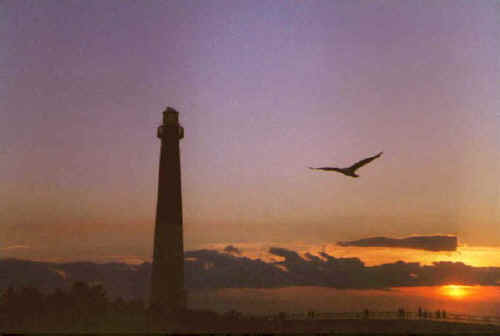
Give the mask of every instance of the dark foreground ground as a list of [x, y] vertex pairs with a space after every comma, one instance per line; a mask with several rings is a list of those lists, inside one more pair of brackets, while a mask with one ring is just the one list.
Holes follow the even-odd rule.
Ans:
[[361, 320], [357, 319], [325, 320], [263, 320], [259, 319], [247, 320], [218, 319], [210, 321], [187, 321], [181, 324], [173, 322], [160, 326], [156, 326], [124, 328], [118, 325], [110, 326], [100, 326], [96, 328], [69, 327], [58, 329], [48, 328], [0, 330], [0, 334], [51, 334], [55, 333], [68, 335], [73, 334], [97, 334], [106, 333], [135, 335], [154, 334], [160, 335], [171, 334], [298, 334], [330, 334], [334, 335], [351, 334], [370, 335], [374, 334], [411, 335], [425, 335], [429, 334], [448, 335], [500, 335], [500, 326], [493, 325], [435, 321], [427, 320], [403, 320], [399, 319], [389, 320]]
[[226, 321], [220, 324], [192, 326], [185, 328], [178, 328], [176, 332], [197, 333], [310, 333], [341, 334], [372, 334], [374, 333], [383, 334], [417, 335], [424, 334], [449, 334], [453, 335], [460, 334], [485, 334], [500, 335], [500, 326], [480, 324], [472, 324], [423, 320], [402, 320], [398, 319], [392, 320], [343, 320], [294, 320], [274, 321], [254, 320], [240, 321]]
[[[396, 312], [371, 312], [367, 310], [357, 313], [325, 313], [289, 314], [283, 313], [265, 316], [250, 316], [234, 310], [222, 314], [207, 310], [188, 310], [161, 313], [148, 307], [140, 300], [108, 299], [103, 285], [90, 285], [84, 282], [75, 282], [71, 288], [66, 290], [57, 289], [53, 292], [47, 294], [33, 287], [8, 287], [0, 296], [0, 333], [35, 334], [101, 334], [106, 333], [127, 334], [229, 334], [279, 334], [299, 333], [306, 334], [384, 334], [417, 335], [433, 334], [454, 335], [466, 334], [473, 335], [500, 335], [500, 319], [496, 316], [485, 317], [471, 316], [449, 313], [443, 315], [438, 311], [434, 314], [408, 312], [401, 309]], [[470, 321], [468, 324], [456, 321]], [[475, 320], [484, 324], [474, 323]]]

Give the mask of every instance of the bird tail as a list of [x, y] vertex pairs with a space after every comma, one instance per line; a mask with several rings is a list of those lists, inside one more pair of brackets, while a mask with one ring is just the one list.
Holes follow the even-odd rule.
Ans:
[[318, 169], [313, 167], [308, 167], [310, 169], [314, 169], [312, 170]]

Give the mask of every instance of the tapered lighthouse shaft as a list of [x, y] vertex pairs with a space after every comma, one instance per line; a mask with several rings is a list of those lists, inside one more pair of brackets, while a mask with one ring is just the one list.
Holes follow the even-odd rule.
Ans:
[[157, 205], [154, 242], [154, 250], [152, 270], [151, 297], [151, 307], [157, 313], [165, 313], [179, 311], [185, 309], [186, 303], [184, 288], [184, 265], [182, 217], [181, 179], [180, 162], [179, 141], [183, 136], [183, 130], [178, 121], [178, 112], [169, 107], [163, 113], [163, 123], [158, 129], [158, 136], [161, 140], [161, 148]]

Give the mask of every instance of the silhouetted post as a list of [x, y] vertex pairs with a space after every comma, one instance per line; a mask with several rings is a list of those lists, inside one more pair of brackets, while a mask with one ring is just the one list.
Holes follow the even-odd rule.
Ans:
[[158, 129], [157, 135], [161, 140], [161, 147], [157, 207], [154, 241], [154, 251], [152, 269], [151, 296], [150, 300], [153, 317], [164, 318], [168, 314], [179, 312], [186, 308], [186, 299], [184, 289], [184, 263], [182, 217], [181, 182], [179, 140], [183, 138], [184, 131], [178, 121], [178, 112], [168, 106], [163, 113], [163, 123]]

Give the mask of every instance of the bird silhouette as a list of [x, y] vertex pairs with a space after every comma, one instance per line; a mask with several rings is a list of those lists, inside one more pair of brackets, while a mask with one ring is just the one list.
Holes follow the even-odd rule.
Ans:
[[355, 171], [361, 167], [367, 164], [375, 159], [379, 157], [384, 153], [382, 152], [378, 153], [378, 154], [355, 163], [349, 167], [345, 168], [329, 167], [316, 167], [318, 168], [310, 167], [307, 168], [315, 170], [333, 171], [338, 172], [351, 177], [356, 178], [360, 176], [356, 174], [355, 175]]

